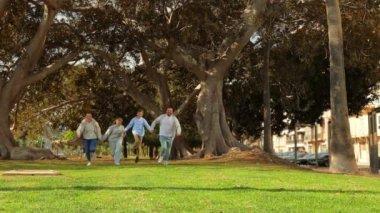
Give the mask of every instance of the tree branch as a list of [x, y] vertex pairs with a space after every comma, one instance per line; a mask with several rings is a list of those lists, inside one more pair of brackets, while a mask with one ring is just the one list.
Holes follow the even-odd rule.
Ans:
[[83, 6], [81, 7], [68, 7], [62, 8], [66, 11], [75, 12], [85, 12], [90, 11], [96, 9], [102, 9], [102, 7], [98, 6]]
[[[59, 10], [51, 8], [47, 5], [44, 5], [44, 10], [42, 19], [38, 27], [37, 31], [29, 43], [24, 54], [23, 53], [16, 65], [15, 69], [14, 74], [4, 87], [2, 92], [6, 94], [4, 98], [9, 100], [9, 108], [12, 108], [18, 95], [24, 87], [26, 85], [25, 82], [29, 72], [35, 67], [42, 54], [45, 43], [46, 37], [49, 29], [53, 22], [54, 18], [58, 11]], [[58, 3], [62, 0], [56, 0], [57, 6], [59, 5]]]
[[146, 72], [147, 76], [152, 82], [158, 86], [158, 73], [154, 70], [149, 58], [148, 54], [147, 53], [143, 48], [141, 51], [141, 55], [145, 65], [146, 65]]
[[55, 72], [56, 72], [63, 67], [69, 62], [76, 58], [79, 54], [78, 52], [71, 52], [62, 58], [57, 60], [51, 64], [47, 66], [39, 72], [34, 74], [29, 75], [24, 83], [25, 86], [36, 82], [43, 79], [49, 75]]
[[1, 0], [0, 3], [0, 17], [3, 17], [5, 14], [5, 12], [10, 1], [11, 0]]
[[[167, 47], [161, 47], [161, 46], [157, 44], [153, 41], [149, 39], [148, 40], [144, 40], [142, 43], [148, 47], [150, 49], [162, 55], [166, 55], [167, 53]], [[141, 37], [143, 37], [143, 34], [141, 33], [138, 35]]]
[[43, 0], [43, 1], [47, 7], [51, 10], [58, 10], [62, 4], [63, 2], [63, 0]]
[[[66, 5], [63, 8], [63, 10], [73, 12], [85, 12], [93, 10], [100, 10], [105, 11], [108, 9], [107, 4], [112, 4], [113, 2], [112, 0], [102, 1], [96, 0], [98, 1], [87, 1], [88, 3], [86, 4], [82, 2], [82, 5], [80, 6], [73, 5], [69, 0]], [[120, 13], [123, 11], [119, 8], [115, 10]], [[113, 5], [114, 8], [118, 6], [117, 5]]]
[[27, 120], [33, 120], [31, 119], [35, 118], [43, 113], [53, 110], [63, 107], [67, 105], [70, 105], [79, 103], [87, 101], [93, 99], [95, 99], [95, 97], [91, 96], [87, 97], [83, 97], [78, 99], [66, 101], [61, 103], [57, 105], [46, 108], [34, 113], [32, 113], [32, 116]]
[[169, 106], [170, 106], [170, 91], [167, 79], [164, 75], [160, 73], [155, 69], [154, 69], [152, 64], [146, 51], [142, 50], [141, 52], [142, 58], [146, 66], [146, 74], [148, 78], [149, 79], [153, 82], [159, 92], [161, 101], [161, 108], [163, 109]]
[[[227, 73], [228, 69], [227, 69], [233, 62], [240, 53], [245, 46], [250, 40], [251, 36], [257, 31], [260, 26], [262, 22], [260, 17], [266, 9], [266, 0], [255, 0], [254, 3], [247, 5], [243, 15], [244, 21], [244, 26], [240, 31], [239, 35], [227, 48], [219, 59], [216, 66], [220, 69], [217, 70], [222, 70], [222, 74], [224, 75]], [[234, 39], [227, 39], [232, 41]]]
[[91, 96], [89, 97], [85, 97], [73, 100], [71, 100], [65, 101], [57, 105], [46, 108], [43, 109], [39, 111], [40, 114], [48, 111], [54, 110], [60, 108], [64, 106], [78, 103], [88, 101], [88, 100], [95, 99], [95, 97]]
[[118, 81], [119, 86], [127, 89], [126, 93], [129, 96], [138, 104], [146, 109], [148, 113], [155, 117], [162, 113], [159, 107], [154, 103], [150, 97], [138, 90], [137, 86], [128, 79], [129, 78], [124, 77], [122, 80]]
[[201, 89], [201, 84], [198, 84], [191, 94], [187, 97], [187, 98], [180, 106], [175, 112], [175, 115], [179, 116], [180, 115], [181, 115], [184, 110], [189, 106], [191, 100], [197, 95], [198, 95]]
[[4, 79], [0, 77], [0, 94], [1, 94], [3, 87], [5, 83], [5, 80]]
[[120, 67], [120, 65], [116, 64], [115, 61], [116, 58], [114, 54], [108, 53], [106, 51], [93, 46], [88, 46], [86, 49], [99, 56], [109, 62], [114, 66], [116, 67]]
[[168, 58], [172, 59], [176, 64], [185, 68], [190, 72], [194, 74], [199, 78], [197, 79], [203, 80], [207, 77], [205, 72], [199, 64], [198, 61], [183, 49], [177, 46], [175, 46], [173, 41], [169, 41], [169, 48], [168, 46], [169, 51], [167, 52], [168, 56]]
[[[125, 76], [121, 76], [120, 78], [115, 79], [116, 83], [121, 87], [127, 89], [127, 95], [129, 96], [137, 103], [141, 106], [145, 108], [152, 116], [158, 116], [161, 112], [160, 108], [156, 105], [156, 104], [150, 97], [138, 90], [138, 89], [137, 85], [132, 82]], [[123, 70], [123, 68], [118, 64], [113, 61], [115, 57], [111, 54], [98, 48], [92, 47], [90, 47], [91, 51], [103, 58], [107, 61], [110, 62], [112, 67], [117, 70]]]
[[14, 113], [13, 118], [13, 123], [10, 128], [13, 132], [17, 127], [17, 121], [19, 108], [20, 102], [22, 98], [25, 94], [25, 89], [20, 95], [17, 101], [15, 109], [13, 115]]
[[[25, 77], [27, 73], [34, 68], [40, 58], [42, 54], [48, 31], [53, 22], [54, 18], [58, 11], [54, 8], [51, 8], [47, 3], [44, 7], [44, 12], [43, 17], [35, 34], [29, 44], [26, 48], [26, 50], [21, 59], [17, 65], [15, 71], [15, 77]], [[45, 3], [47, 2], [51, 4], [49, 1], [44, 1]]]

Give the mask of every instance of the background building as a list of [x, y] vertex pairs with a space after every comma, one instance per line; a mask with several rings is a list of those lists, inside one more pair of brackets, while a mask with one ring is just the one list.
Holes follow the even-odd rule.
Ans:
[[[364, 108], [359, 115], [350, 117], [349, 119], [352, 141], [354, 144], [354, 149], [356, 160], [359, 165], [369, 165], [369, 134], [370, 130], [369, 121], [369, 116], [372, 112], [376, 112], [376, 124], [379, 148], [379, 155], [380, 153], [380, 97]], [[297, 150], [315, 154], [315, 145], [317, 144], [318, 152], [326, 152], [329, 148], [329, 133], [330, 135], [329, 127], [331, 119], [331, 115], [330, 111], [325, 111], [322, 116], [322, 120], [320, 124], [312, 125], [300, 125], [297, 129]], [[294, 151], [295, 147], [294, 143], [295, 131], [291, 130], [285, 130], [279, 135], [273, 135], [273, 144], [275, 152], [279, 153], [291, 151]]]

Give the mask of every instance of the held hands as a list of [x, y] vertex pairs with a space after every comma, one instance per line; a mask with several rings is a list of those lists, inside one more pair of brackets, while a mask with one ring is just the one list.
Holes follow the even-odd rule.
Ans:
[[151, 129], [150, 132], [152, 134], [155, 136], [156, 136], [156, 131], [153, 129]]

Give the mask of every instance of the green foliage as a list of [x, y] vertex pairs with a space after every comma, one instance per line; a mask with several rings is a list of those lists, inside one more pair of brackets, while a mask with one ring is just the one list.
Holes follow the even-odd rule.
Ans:
[[[107, 59], [90, 51], [82, 53], [80, 63], [63, 69], [57, 74], [48, 77], [42, 81], [30, 86], [12, 112], [12, 120], [16, 122], [14, 133], [19, 140], [28, 141], [39, 136], [49, 122], [56, 129], [76, 129], [85, 112], [92, 112], [104, 131], [116, 117], [124, 117], [124, 125], [133, 117], [140, 106], [128, 96], [129, 90], [116, 82], [120, 78], [126, 78], [137, 84], [135, 87], [155, 103], [159, 104], [159, 95], [157, 90], [147, 76], [144, 67], [132, 65], [141, 63], [141, 51], [145, 50], [150, 57], [153, 68], [166, 77], [169, 82], [171, 101], [174, 108], [178, 108], [198, 83], [194, 76], [168, 59], [165, 54], [168, 49], [168, 40], [185, 49], [206, 67], [214, 63], [214, 59], [223, 54], [219, 49], [235, 37], [241, 26], [241, 14], [247, 1], [243, 0], [235, 1], [158, 1], [134, 0], [130, 1], [99, 1], [100, 7], [77, 12], [69, 11], [72, 6], [91, 6], [90, 1], [77, 1], [73, 4], [67, 4], [57, 19], [50, 29], [43, 55], [36, 70], [47, 65], [67, 52], [88, 45], [100, 48], [112, 57]], [[276, 6], [270, 6], [264, 20], [264, 25], [259, 31], [261, 42], [271, 38], [273, 44], [271, 55], [272, 122], [274, 132], [280, 132], [286, 125], [283, 121], [285, 117], [291, 118], [293, 125], [297, 121], [308, 123], [316, 122], [323, 110], [329, 109], [329, 80], [326, 26], [324, 2], [314, 1], [287, 1]], [[363, 106], [369, 102], [375, 83], [379, 81], [379, 69], [378, 60], [380, 47], [378, 25], [380, 19], [378, 1], [359, 0], [342, 4], [342, 15], [344, 27], [345, 55], [348, 99], [350, 114], [358, 113]], [[230, 125], [237, 134], [245, 132], [256, 136], [260, 135], [262, 128], [262, 89], [260, 73], [263, 61], [263, 45], [259, 44], [254, 47], [248, 45], [240, 57], [231, 68], [230, 74], [225, 82], [224, 101]], [[0, 75], [4, 80], [11, 76], [15, 60], [35, 32], [42, 15], [42, 8], [33, 3], [17, 0], [11, 2], [7, 16], [1, 18], [0, 33]], [[180, 116], [180, 120], [189, 139], [189, 143], [198, 146], [197, 133], [193, 118], [196, 106], [193, 100], [185, 113]], [[65, 102], [86, 99], [46, 111], [42, 111]], [[148, 122], [154, 119], [146, 114]], [[147, 143], [154, 140], [147, 137]]]
[[31, 137], [20, 139], [17, 140], [17, 144], [22, 147], [35, 147], [39, 148], [43, 147], [43, 142], [44, 144], [43, 137], [40, 135], [36, 135], [38, 136]]
[[76, 132], [71, 130], [67, 130], [62, 136], [61, 139], [65, 141], [69, 141], [76, 138], [77, 136], [76, 137]]
[[[291, 120], [290, 128], [294, 127], [296, 122], [309, 124], [319, 121], [321, 114], [330, 107], [329, 67], [327, 30], [324, 3], [313, 1], [305, 3], [296, 3], [288, 0], [281, 8], [273, 8], [273, 14], [269, 14], [263, 28], [259, 33], [260, 37], [256, 46], [248, 45], [245, 49], [240, 59], [235, 62], [226, 81], [224, 91], [226, 108], [230, 121], [233, 130], [238, 133], [246, 132], [257, 137], [261, 135], [262, 127], [262, 90], [263, 86], [261, 78], [263, 67], [264, 43], [271, 39], [272, 46], [270, 56], [270, 76], [272, 119], [272, 131], [279, 134], [288, 124], [284, 122], [285, 117]], [[380, 82], [378, 59], [380, 55], [380, 50], [379, 34], [375, 33], [380, 19], [378, 6], [371, 4], [364, 7], [366, 1], [354, 1], [351, 6], [343, 5], [342, 16], [344, 23], [346, 86], [348, 97], [348, 107], [351, 115], [359, 113], [364, 106], [369, 103], [374, 96], [376, 82]]]

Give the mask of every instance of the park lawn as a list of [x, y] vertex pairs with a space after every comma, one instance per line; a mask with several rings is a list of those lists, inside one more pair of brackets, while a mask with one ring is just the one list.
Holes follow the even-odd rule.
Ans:
[[62, 172], [63, 176], [0, 176], [0, 212], [380, 212], [380, 179], [373, 177], [325, 174], [276, 166], [241, 163], [219, 164], [184, 164], [177, 162], [166, 167], [152, 162], [144, 162], [137, 165], [129, 162], [119, 167], [115, 167], [109, 162], [98, 163], [91, 167], [85, 167], [84, 162], [72, 161], [37, 161], [33, 162], [11, 161], [0, 161], [0, 173], [13, 169], [54, 169]]

